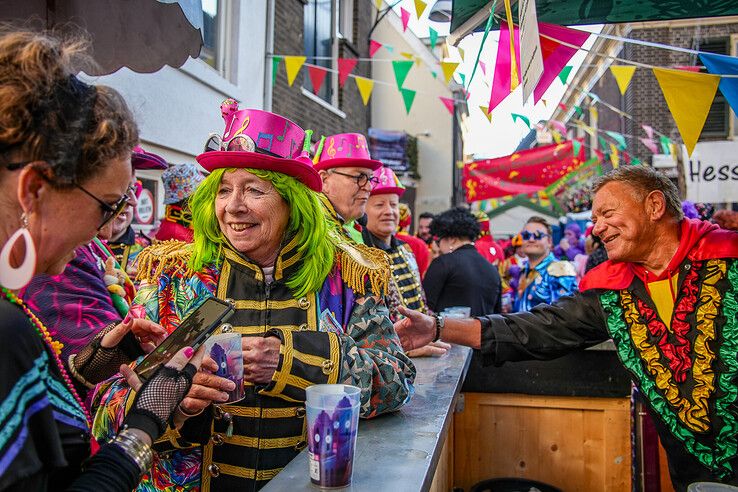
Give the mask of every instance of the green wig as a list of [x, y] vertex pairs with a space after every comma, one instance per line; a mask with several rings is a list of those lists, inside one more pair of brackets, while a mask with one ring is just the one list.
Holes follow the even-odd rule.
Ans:
[[[335, 254], [335, 247], [332, 241], [327, 241], [329, 227], [325, 211], [316, 194], [296, 179], [279, 172], [256, 169], [245, 170], [271, 183], [288, 205], [290, 214], [285, 237], [281, 243], [286, 244], [286, 239], [297, 235], [298, 245], [297, 249], [302, 261], [298, 269], [290, 278], [286, 279], [286, 285], [299, 297], [319, 290], [334, 264]], [[219, 264], [222, 260], [222, 249], [228, 246], [227, 240], [220, 228], [215, 211], [215, 201], [223, 174], [232, 169], [216, 169], [203, 181], [191, 197], [189, 202], [193, 219], [194, 243], [189, 265], [192, 270], [198, 271], [208, 264]]]

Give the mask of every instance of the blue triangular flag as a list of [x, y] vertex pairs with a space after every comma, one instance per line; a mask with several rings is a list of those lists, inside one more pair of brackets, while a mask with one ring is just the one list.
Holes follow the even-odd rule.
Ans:
[[[717, 75], [738, 75], [738, 58], [724, 55], [705, 53], [700, 53], [699, 56], [709, 73]], [[733, 110], [738, 113], [738, 78], [722, 77], [719, 84], [719, 88]]]

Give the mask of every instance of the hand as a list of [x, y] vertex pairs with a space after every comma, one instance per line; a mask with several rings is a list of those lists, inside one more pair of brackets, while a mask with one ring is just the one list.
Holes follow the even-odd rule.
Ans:
[[139, 318], [135, 318], [129, 313], [123, 321], [105, 335], [100, 342], [102, 347], [107, 348], [111, 348], [117, 346], [126, 334], [131, 330], [134, 334], [145, 352], [149, 353], [166, 338], [167, 334], [166, 330], [160, 325], [149, 320]]
[[397, 309], [405, 318], [395, 323], [394, 328], [397, 333], [403, 348], [406, 352], [415, 349], [423, 347], [432, 342], [436, 335], [435, 319], [422, 313], [401, 306]]
[[440, 341], [433, 342], [423, 347], [416, 349], [408, 351], [407, 354], [410, 357], [440, 357], [446, 354], [451, 347], [451, 345], [444, 342]]
[[569, 248], [570, 247], [568, 239], [564, 238], [563, 237], [560, 241], [559, 245], [563, 251], [567, 251]]
[[226, 392], [235, 390], [235, 384], [233, 381], [211, 374], [218, 369], [217, 364], [208, 356], [204, 357], [199, 371], [194, 375], [192, 385], [188, 393], [180, 404], [174, 419], [175, 426], [179, 428], [187, 418], [197, 415], [213, 403], [222, 403], [228, 400], [229, 394]]
[[281, 342], [279, 338], [270, 336], [271, 337], [242, 337], [242, 346], [244, 366], [244, 379], [255, 384], [267, 384], [271, 382], [279, 362], [279, 353]]

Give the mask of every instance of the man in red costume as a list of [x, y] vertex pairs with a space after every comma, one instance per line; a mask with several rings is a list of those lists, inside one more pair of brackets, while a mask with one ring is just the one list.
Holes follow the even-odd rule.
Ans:
[[529, 312], [507, 315], [490, 315], [473, 319], [449, 319], [444, 321], [413, 312], [395, 325], [405, 350], [426, 344], [440, 335], [444, 341], [459, 343], [480, 349], [486, 365], [529, 359], [552, 359], [612, 337], [620, 359], [645, 399], [668, 457], [672, 481], [677, 491], [685, 491], [689, 483], [707, 481], [738, 485], [738, 263], [738, 234], [699, 220], [684, 219], [677, 189], [669, 179], [649, 167], [627, 166], [600, 178], [593, 187], [593, 233], [601, 238], [610, 259], [587, 273], [580, 283], [580, 293], [563, 298], [551, 305], [539, 305]]
[[495, 241], [490, 229], [490, 220], [488, 215], [481, 210], [473, 212], [480, 226], [480, 235], [474, 243], [475, 247], [482, 256], [493, 265], [497, 266], [505, 259], [504, 252], [500, 245]]
[[399, 203], [400, 213], [400, 217], [396, 237], [409, 245], [415, 257], [421, 278], [423, 278], [430, 263], [430, 251], [426, 243], [422, 240], [409, 234], [409, 228], [412, 221], [412, 214], [408, 205], [403, 203]]

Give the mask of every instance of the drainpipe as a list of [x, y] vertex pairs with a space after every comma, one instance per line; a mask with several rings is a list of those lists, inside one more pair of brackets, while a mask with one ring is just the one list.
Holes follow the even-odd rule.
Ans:
[[270, 55], [274, 55], [274, 38], [275, 16], [275, 0], [267, 0], [267, 19], [266, 28], [265, 51], [264, 89], [263, 94], [263, 110], [272, 112], [273, 88], [272, 82], [273, 72], [272, 68], [273, 66], [272, 59]]

